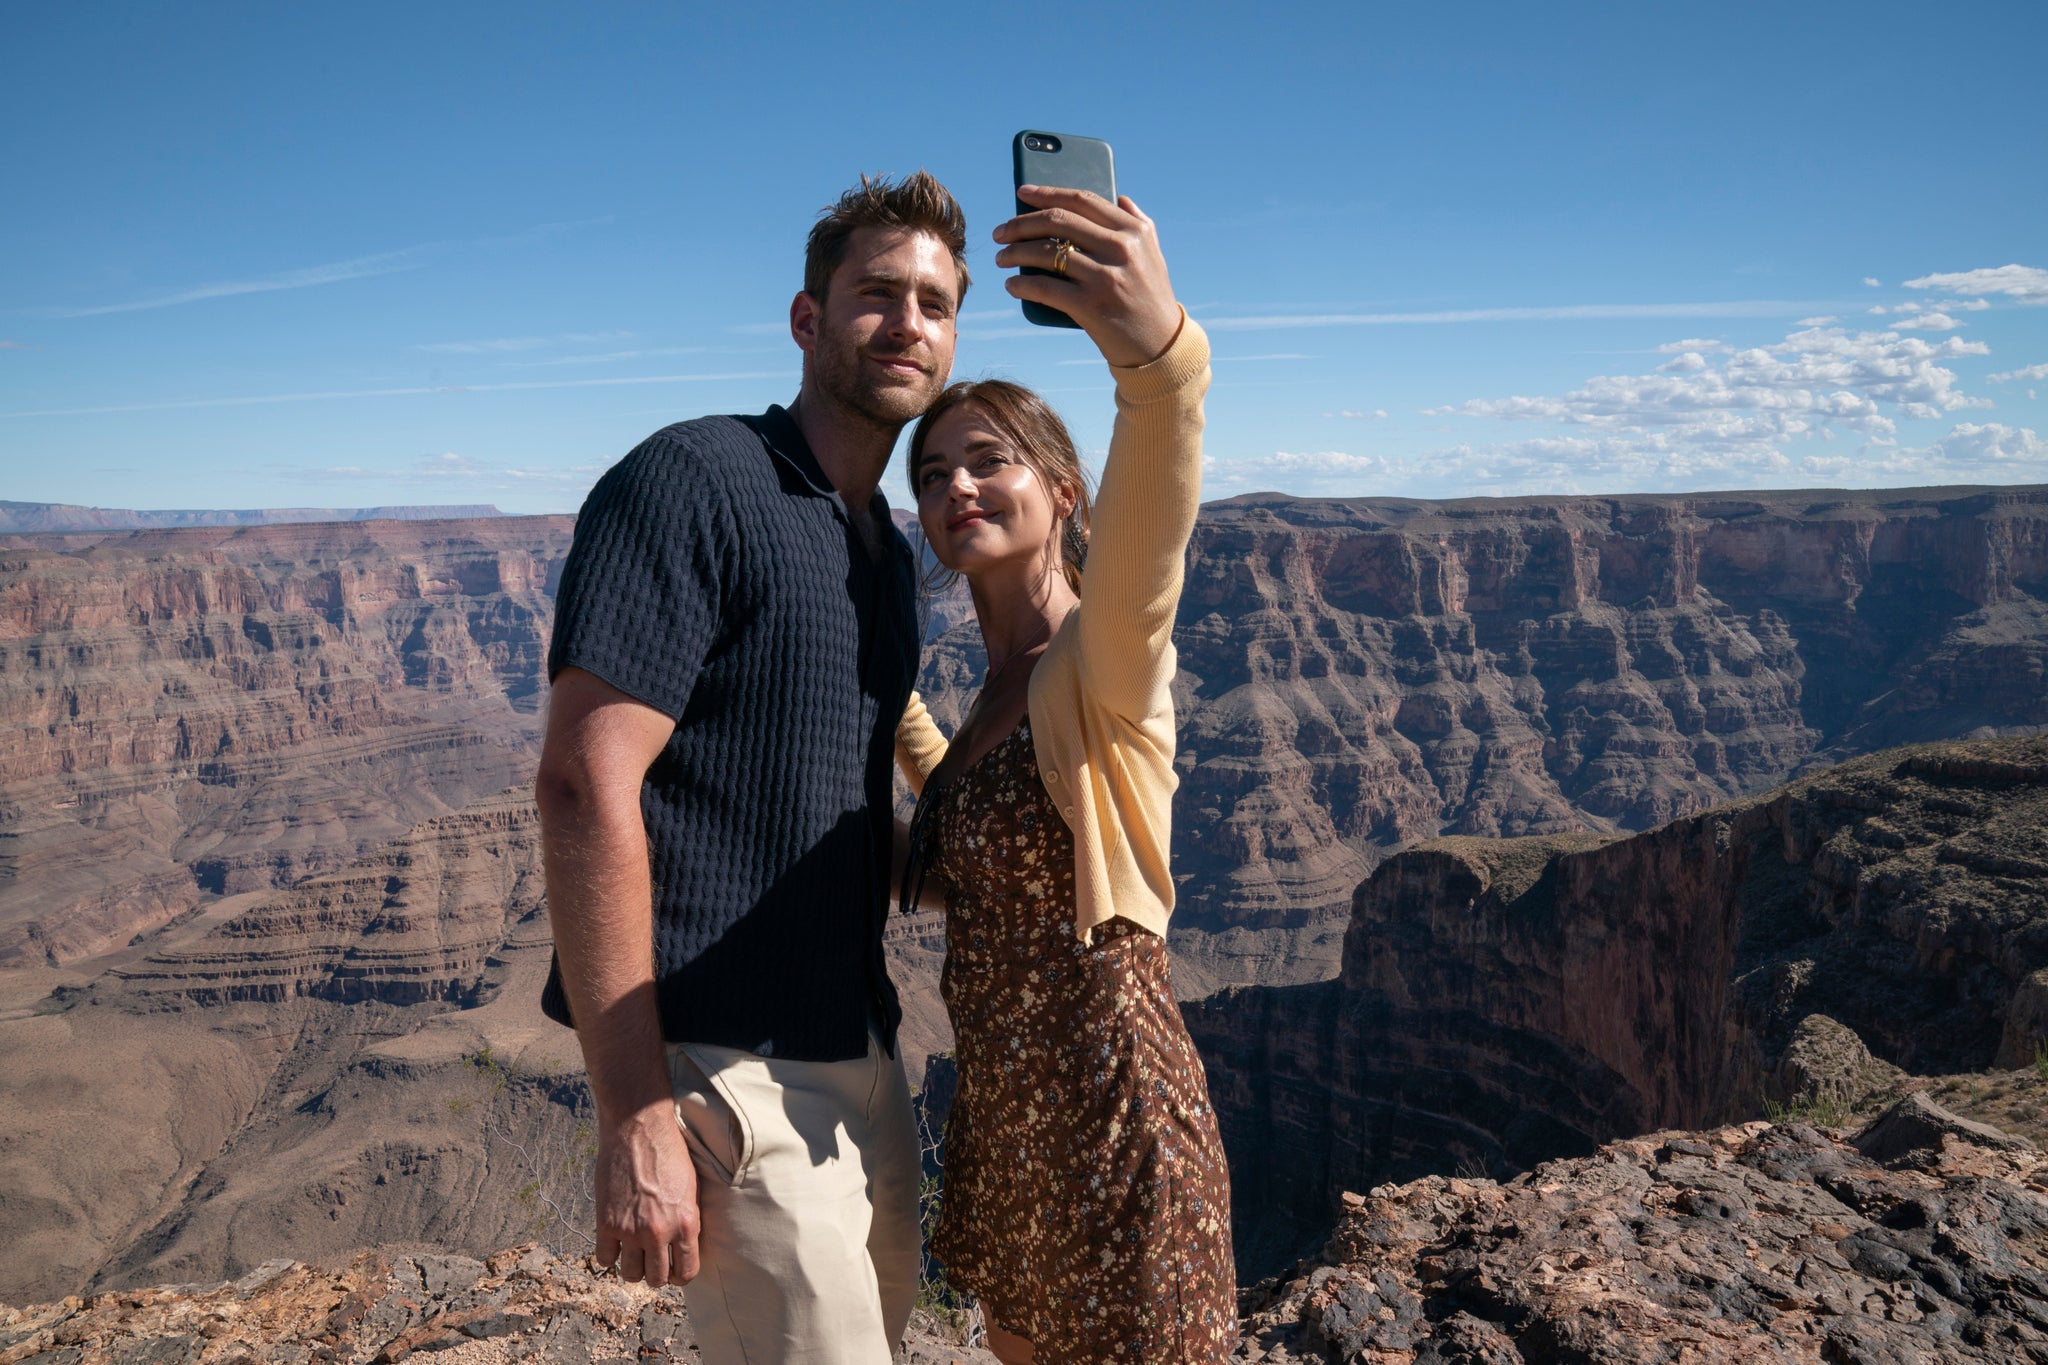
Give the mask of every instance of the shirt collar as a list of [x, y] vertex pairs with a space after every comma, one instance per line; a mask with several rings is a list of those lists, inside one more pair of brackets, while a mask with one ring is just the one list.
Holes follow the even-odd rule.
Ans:
[[771, 405], [764, 414], [744, 419], [762, 438], [770, 450], [817, 494], [837, 500], [837, 491], [824, 474], [800, 428], [789, 411], [780, 405]]
[[[800, 478], [813, 493], [831, 500], [850, 521], [850, 515], [837, 491], [823, 472], [798, 424], [786, 408], [778, 404], [770, 406], [762, 415], [741, 418], [754, 429], [775, 456]], [[888, 500], [879, 487], [872, 496], [870, 516], [893, 533], [899, 555], [909, 555], [908, 543], [896, 529]]]

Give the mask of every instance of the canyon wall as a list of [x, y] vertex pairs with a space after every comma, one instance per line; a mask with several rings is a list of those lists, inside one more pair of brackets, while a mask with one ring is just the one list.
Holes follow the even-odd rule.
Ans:
[[[1177, 927], [1187, 933], [1296, 926], [1342, 912], [1354, 887], [1384, 853], [1425, 838], [1639, 830], [1769, 787], [1820, 763], [1900, 743], [2048, 726], [2048, 489], [2012, 488], [1405, 501], [1251, 495], [1205, 506], [1191, 548], [1177, 631], [1183, 784], [1176, 806]], [[924, 675], [936, 715], [956, 714], [981, 670], [971, 622], [940, 639]]]
[[[2028, 916], [1998, 917], [2048, 854], [2000, 852], [2008, 778], [1877, 775], [1698, 813], [1874, 743], [2048, 726], [2048, 490], [1411, 503], [1243, 498], [1204, 509], [1180, 618], [1177, 984], [1187, 998], [1255, 982], [1191, 1009], [1240, 1171], [1240, 1208], [1274, 1213], [1244, 1245], [1326, 1229], [1336, 1187], [1458, 1165], [1498, 1172], [1651, 1124], [1716, 1121], [1768, 1089], [1784, 1038], [1810, 1013], [1843, 1019], [1887, 1059], [1922, 1070], [2027, 1058], [2048, 1033], [2048, 983]], [[568, 517], [0, 537], [0, 1177], [35, 1196], [0, 1205], [0, 1294], [233, 1273], [261, 1259], [426, 1235], [481, 1251], [522, 1236], [530, 1151], [571, 1167], [583, 1102], [573, 1037], [537, 1017], [547, 932], [526, 793], [545, 692], [544, 654]], [[942, 925], [929, 913], [890, 926], [912, 1066], [951, 1041], [936, 991]], [[957, 591], [937, 603], [924, 684], [941, 719], [957, 718], [982, 667]], [[1936, 917], [1921, 885], [1961, 889]], [[1394, 848], [1447, 835], [1390, 863], [1352, 895]]]
[[1632, 837], [1557, 836], [1501, 841], [1452, 837], [1389, 858], [1355, 894], [1339, 979], [1302, 985], [1236, 988], [1183, 1009], [1208, 1066], [1252, 1258], [1283, 1253], [1326, 1228], [1338, 1191], [1457, 1170], [1500, 1176], [1656, 1128], [1697, 1127], [1755, 1114], [1773, 1094], [1774, 1070], [1800, 1022], [1819, 1014], [1855, 1030], [1881, 1060], [1923, 1075], [2029, 1065], [2048, 1036], [2048, 737], [1907, 747], [1857, 759], [1764, 796], [1721, 806]]
[[418, 821], [502, 788], [529, 772], [536, 743], [554, 584], [570, 540], [570, 517], [152, 531], [100, 537], [17, 537], [0, 544], [0, 964], [58, 962], [106, 950], [221, 896], [289, 883], [392, 841]]

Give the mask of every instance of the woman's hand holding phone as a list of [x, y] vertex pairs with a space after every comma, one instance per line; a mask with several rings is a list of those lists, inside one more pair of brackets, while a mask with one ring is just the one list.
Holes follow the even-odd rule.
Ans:
[[1037, 267], [1055, 274], [1011, 276], [1004, 284], [1011, 297], [1041, 303], [1065, 312], [1089, 335], [1110, 365], [1135, 368], [1163, 355], [1178, 334], [1181, 318], [1153, 221], [1124, 195], [1113, 204], [1090, 191], [1024, 184], [1015, 193], [1033, 209], [999, 225], [992, 236], [1002, 245], [994, 259], [999, 268]]

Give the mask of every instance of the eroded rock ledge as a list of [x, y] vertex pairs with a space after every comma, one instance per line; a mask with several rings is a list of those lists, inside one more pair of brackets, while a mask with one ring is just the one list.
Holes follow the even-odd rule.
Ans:
[[1843, 1140], [1808, 1126], [1756, 1123], [1704, 1133], [1659, 1135], [1611, 1144], [1592, 1156], [1549, 1163], [1508, 1183], [1434, 1176], [1345, 1198], [1344, 1215], [1323, 1254], [1243, 1294], [1247, 1315], [1238, 1361], [1410, 1365], [1534, 1365], [1538, 1362], [1632, 1362], [1641, 1365], [1712, 1365], [1764, 1362], [2048, 1362], [2048, 1178], [2040, 1153], [1991, 1129], [1976, 1135], [1950, 1114], [1951, 1124], [1914, 1118], [1916, 1138], [1882, 1164]]
[[[499, 1252], [486, 1262], [459, 1255], [363, 1253], [342, 1269], [326, 1270], [288, 1260], [268, 1261], [234, 1282], [121, 1291], [16, 1309], [0, 1306], [0, 1365], [340, 1365], [390, 1365], [407, 1359], [461, 1365], [527, 1361], [540, 1365], [588, 1365], [592, 1362], [695, 1362], [700, 1359], [681, 1290], [630, 1284], [535, 1244]], [[905, 1365], [982, 1365], [994, 1358], [951, 1340], [947, 1325], [920, 1312], [899, 1359]]]

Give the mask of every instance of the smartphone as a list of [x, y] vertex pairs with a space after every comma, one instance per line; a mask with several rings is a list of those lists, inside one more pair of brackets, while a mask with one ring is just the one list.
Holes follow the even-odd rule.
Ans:
[[[1114, 204], [1117, 196], [1111, 147], [1103, 140], [1027, 129], [1016, 134], [1013, 140], [1014, 185], [1034, 184], [1092, 191]], [[1060, 310], [1029, 300], [1021, 302], [1025, 319], [1037, 325], [1076, 328], [1080, 325]], [[1019, 272], [1028, 275], [1045, 275], [1053, 272], [1026, 266]], [[1017, 200], [1017, 213], [1032, 212], [1034, 207]]]

